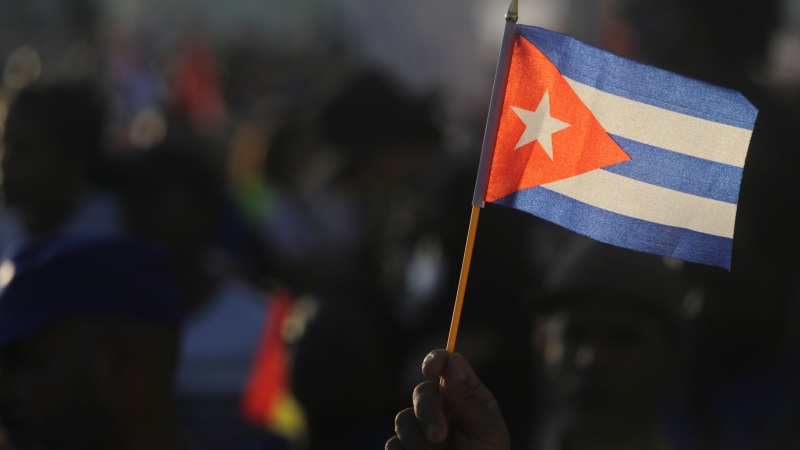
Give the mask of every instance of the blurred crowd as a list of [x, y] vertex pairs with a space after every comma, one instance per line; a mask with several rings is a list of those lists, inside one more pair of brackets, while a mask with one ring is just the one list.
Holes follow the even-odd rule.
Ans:
[[[448, 51], [450, 28], [484, 23], [463, 11], [454, 15], [463, 22], [440, 26], [421, 9], [352, 1], [340, 10], [313, 1], [336, 21], [286, 10], [294, 25], [271, 17], [232, 27], [222, 5], [185, 15], [177, 4], [167, 13], [146, 2], [105, 2], [86, 0], [0, 1], [0, 61], [5, 58], [0, 96], [3, 204], [0, 210], [0, 256], [13, 264], [0, 271], [0, 415], [0, 449], [53, 448], [140, 448], [350, 450], [381, 448], [394, 431], [395, 414], [410, 404], [410, 391], [423, 379], [417, 362], [428, 350], [445, 345], [460, 270], [493, 68], [472, 41]], [[797, 6], [772, 0], [572, 0], [561, 5], [564, 15], [546, 25], [633, 59], [742, 92], [760, 111], [742, 180], [731, 272], [635, 253], [596, 243], [517, 211], [487, 205], [479, 227], [457, 347], [496, 398], [516, 449], [740, 449], [800, 449], [800, 217], [794, 209], [800, 204], [800, 100], [794, 59], [774, 61], [791, 45], [775, 46], [786, 12]], [[430, 47], [406, 47], [398, 28], [426, 15]], [[553, 1], [521, 5], [521, 23], [538, 12], [554, 14]], [[391, 63], [368, 56], [383, 50], [402, 54]], [[499, 29], [507, 4], [491, 2]], [[85, 303], [97, 291], [111, 306]], [[68, 316], [73, 322], [32, 340]], [[126, 8], [140, 8], [137, 20], [124, 20]], [[447, 22], [442, 5], [429, 14]], [[469, 10], [488, 10], [475, 0]]]

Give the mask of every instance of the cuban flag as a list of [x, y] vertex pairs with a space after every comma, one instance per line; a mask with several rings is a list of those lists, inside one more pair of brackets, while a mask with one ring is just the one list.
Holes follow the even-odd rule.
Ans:
[[600, 241], [631, 249], [730, 269], [732, 244], [741, 177], [757, 111], [741, 94], [626, 59], [554, 32], [519, 24], [514, 40], [509, 73], [484, 201], [519, 209]]

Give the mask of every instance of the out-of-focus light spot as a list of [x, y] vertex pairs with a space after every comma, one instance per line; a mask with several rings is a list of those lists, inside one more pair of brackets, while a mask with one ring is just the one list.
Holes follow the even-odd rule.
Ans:
[[686, 318], [691, 320], [696, 318], [701, 314], [705, 304], [705, 298], [702, 292], [698, 290], [692, 290], [685, 296], [681, 305], [681, 314]]
[[319, 305], [316, 299], [309, 297], [301, 297], [295, 303], [290, 314], [286, 319], [282, 331], [282, 336], [285, 342], [290, 343], [296, 343], [304, 335], [306, 327], [316, 316], [319, 310]]
[[442, 261], [443, 250], [441, 241], [437, 237], [430, 235], [426, 235], [416, 241], [412, 258], [406, 270], [406, 286], [410, 296], [408, 303], [416, 303], [414, 313], [419, 313], [418, 308], [432, 300], [441, 280], [443, 270]]
[[794, 32], [790, 33], [780, 33], [773, 37], [769, 50], [769, 62], [766, 75], [767, 81], [772, 87], [777, 88], [791, 89], [800, 86], [800, 32]]
[[14, 51], [7, 59], [4, 67], [3, 80], [4, 85], [12, 89], [21, 89], [37, 80], [41, 73], [42, 68], [39, 54], [31, 47], [27, 45], [23, 45]]
[[684, 267], [684, 262], [680, 260], [672, 258], [666, 257], [662, 259], [665, 266], [670, 269], [675, 271], [680, 270]]
[[129, 127], [128, 140], [131, 146], [141, 149], [147, 149], [157, 144], [163, 140], [166, 135], [168, 126], [166, 119], [163, 113], [157, 109], [149, 108], [138, 114]]
[[543, 345], [543, 358], [546, 364], [550, 366], [560, 364], [565, 354], [565, 342], [563, 338], [563, 334], [567, 325], [567, 318], [562, 314], [558, 314], [550, 321], [542, 325], [540, 341]]
[[14, 276], [15, 272], [15, 266], [9, 259], [0, 264], [0, 289], [4, 288], [10, 283]]

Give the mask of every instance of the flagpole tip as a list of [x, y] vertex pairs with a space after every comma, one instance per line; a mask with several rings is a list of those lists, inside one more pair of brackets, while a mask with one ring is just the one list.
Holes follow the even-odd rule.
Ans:
[[518, 18], [518, 0], [512, 0], [508, 10], [505, 16], [505, 20], [508, 22], [517, 22]]

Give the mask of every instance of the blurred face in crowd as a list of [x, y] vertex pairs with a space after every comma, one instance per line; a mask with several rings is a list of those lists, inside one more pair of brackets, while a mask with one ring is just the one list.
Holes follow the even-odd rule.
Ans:
[[625, 431], [631, 424], [652, 418], [656, 407], [670, 386], [675, 373], [678, 358], [673, 335], [667, 332], [665, 324], [644, 310], [622, 307], [615, 304], [585, 299], [556, 310], [543, 325], [545, 368], [548, 376], [556, 386], [573, 415], [577, 425], [599, 432]]
[[108, 396], [102, 394], [106, 385], [103, 374], [108, 367], [107, 361], [99, 357], [102, 343], [87, 330], [86, 324], [76, 320], [69, 320], [51, 329], [15, 344], [0, 352], [0, 419], [10, 441], [19, 449], [96, 449], [111, 448], [112, 437], [115, 432], [106, 403]]

